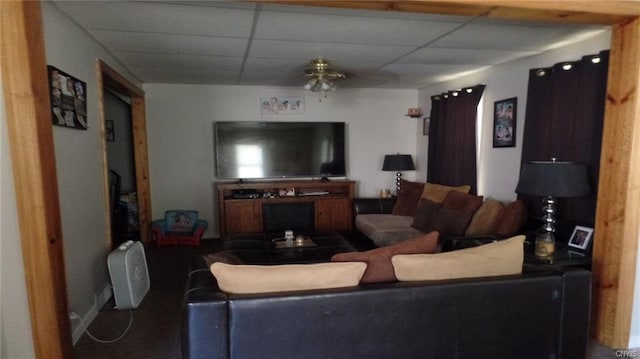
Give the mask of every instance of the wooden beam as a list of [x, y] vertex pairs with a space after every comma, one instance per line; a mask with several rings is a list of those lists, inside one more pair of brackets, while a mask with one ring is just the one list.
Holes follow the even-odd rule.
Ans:
[[638, 98], [638, 87], [640, 83], [640, 18], [633, 21], [615, 25], [613, 29], [602, 147], [593, 257], [594, 295], [592, 334], [602, 343], [615, 348], [626, 348], [629, 344], [635, 282], [636, 265], [640, 232], [640, 160], [640, 98]]
[[501, 18], [531, 21], [610, 25], [626, 21], [636, 16], [640, 16], [640, 2], [634, 1], [576, 1], [560, 0], [551, 2], [547, 1], [517, 1], [495, 0], [489, 1], [467, 0], [440, 0], [436, 1], [428, 0], [406, 1], [345, 1], [263, 0], [257, 0], [253, 2], [263, 2], [296, 5], [330, 7], [339, 8], [407, 12], [462, 16], [481, 16], [493, 18]]
[[1, 1], [0, 5], [1, 67], [15, 186], [20, 232], [34, 347], [37, 358], [72, 358], [72, 340], [68, 314], [62, 236], [50, 104], [44, 47], [40, 3], [31, 1]]

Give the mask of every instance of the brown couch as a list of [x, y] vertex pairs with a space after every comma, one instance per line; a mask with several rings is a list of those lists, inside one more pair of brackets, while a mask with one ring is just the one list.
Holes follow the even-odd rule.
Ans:
[[454, 187], [428, 183], [403, 181], [397, 197], [385, 199], [369, 198], [354, 198], [354, 207], [355, 228], [378, 247], [386, 246], [434, 231], [438, 231], [442, 239], [479, 237], [500, 239], [513, 235], [519, 232], [527, 220], [527, 208], [524, 202], [518, 200], [508, 203], [469, 194], [469, 186]]

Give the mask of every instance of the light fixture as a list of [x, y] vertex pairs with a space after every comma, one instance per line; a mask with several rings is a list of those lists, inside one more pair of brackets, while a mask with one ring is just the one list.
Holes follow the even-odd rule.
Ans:
[[527, 195], [543, 197], [543, 225], [535, 240], [535, 256], [546, 257], [552, 255], [555, 250], [555, 233], [556, 197], [572, 198], [590, 195], [590, 189], [586, 167], [581, 164], [570, 162], [558, 162], [554, 157], [550, 161], [534, 161], [524, 163], [515, 192]]
[[401, 175], [400, 171], [415, 170], [415, 167], [411, 155], [405, 154], [396, 154], [394, 155], [385, 155], [382, 168], [383, 171], [396, 171], [396, 193], [400, 192]]
[[325, 95], [325, 99], [327, 91], [334, 91], [337, 87], [333, 81], [337, 79], [346, 78], [345, 74], [337, 71], [331, 68], [327, 60], [322, 58], [318, 58], [311, 61], [307, 66], [305, 72], [305, 76], [309, 78], [307, 82], [303, 87], [307, 90], [314, 92], [323, 92]]

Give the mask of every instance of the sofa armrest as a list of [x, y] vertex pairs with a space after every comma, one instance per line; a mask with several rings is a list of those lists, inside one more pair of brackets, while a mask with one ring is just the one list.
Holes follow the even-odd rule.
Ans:
[[353, 206], [354, 218], [359, 214], [391, 214], [397, 198], [353, 198]]

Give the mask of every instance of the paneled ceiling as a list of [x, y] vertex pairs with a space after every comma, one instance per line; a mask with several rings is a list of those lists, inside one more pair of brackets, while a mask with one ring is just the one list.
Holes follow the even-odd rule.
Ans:
[[307, 63], [318, 56], [328, 59], [333, 67], [347, 74], [347, 79], [337, 81], [339, 87], [391, 88], [416, 89], [513, 60], [538, 54], [553, 48], [590, 37], [608, 29], [602, 25], [577, 25], [537, 22], [519, 22], [481, 17], [451, 16], [370, 10], [341, 9], [259, 3], [216, 1], [55, 1], [54, 4], [84, 29], [143, 83], [220, 84], [287, 86], [301, 86], [305, 83], [304, 70]]

